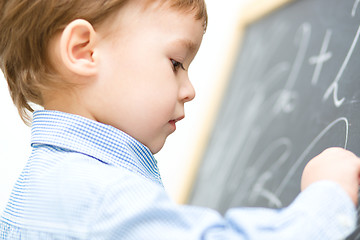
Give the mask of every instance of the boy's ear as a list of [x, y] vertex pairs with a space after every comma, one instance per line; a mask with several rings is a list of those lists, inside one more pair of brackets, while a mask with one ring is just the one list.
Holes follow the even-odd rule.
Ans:
[[77, 75], [84, 76], [94, 76], [97, 72], [97, 67], [94, 54], [94, 50], [96, 39], [96, 35], [95, 31], [93, 27], [88, 21], [81, 19], [77, 19], [68, 24], [65, 28], [61, 36], [60, 45], [60, 55], [63, 62], [66, 68]]

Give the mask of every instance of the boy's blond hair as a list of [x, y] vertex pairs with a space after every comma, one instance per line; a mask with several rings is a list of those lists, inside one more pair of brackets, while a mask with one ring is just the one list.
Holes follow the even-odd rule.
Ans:
[[[25, 123], [29, 124], [32, 120], [29, 116], [29, 112], [33, 112], [33, 108], [29, 104], [32, 103], [43, 105], [42, 92], [48, 88], [59, 86], [59, 79], [54, 68], [51, 64], [48, 54], [48, 45], [50, 40], [57, 32], [61, 31], [72, 21], [76, 19], [84, 19], [96, 26], [100, 24], [117, 10], [131, 0], [0, 0], [0, 67], [7, 81], [12, 99], [18, 110], [21, 118]], [[194, 11], [196, 20], [204, 19], [204, 30], [206, 29], [207, 21], [207, 14], [204, 0], [142, 0], [146, 3], [159, 1], [165, 4], [169, 4], [170, 7], [185, 11]]]

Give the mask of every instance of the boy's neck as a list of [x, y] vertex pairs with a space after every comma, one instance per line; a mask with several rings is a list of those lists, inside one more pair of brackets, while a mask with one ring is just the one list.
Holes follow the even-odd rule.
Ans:
[[44, 105], [43, 105], [45, 110], [53, 110], [78, 115], [92, 120], [96, 120], [86, 108], [82, 103], [81, 98], [70, 90], [65, 93], [62, 90], [62, 93], [57, 92], [53, 92], [46, 94], [43, 95], [44, 101]]

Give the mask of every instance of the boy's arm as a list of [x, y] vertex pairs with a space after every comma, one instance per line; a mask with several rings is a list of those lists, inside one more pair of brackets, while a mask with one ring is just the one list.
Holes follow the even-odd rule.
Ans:
[[[258, 239], [294, 240], [298, 239], [325, 240], [346, 238], [355, 228], [356, 222], [356, 211], [353, 197], [357, 189], [357, 183], [353, 183], [359, 172], [357, 165], [358, 157], [342, 149], [330, 149], [319, 155], [306, 168], [303, 179], [303, 185], [305, 189], [289, 207], [279, 210], [256, 208], [239, 208], [229, 210], [225, 217], [212, 210], [203, 208], [187, 206], [179, 206], [173, 203], [162, 188], [148, 181], [136, 176], [124, 174], [121, 179], [109, 186], [99, 203], [98, 210], [92, 225], [93, 237], [101, 239], [120, 239], [165, 240], [170, 239], [175, 240], [179, 239], [195, 240]], [[344, 166], [341, 171], [339, 164]]]
[[[278, 213], [270, 211], [267, 213], [260, 209], [249, 209], [247, 214], [245, 208], [240, 210], [232, 210], [227, 214], [235, 218], [237, 223], [242, 222], [242, 225], [249, 229], [253, 226], [253, 233], [260, 232], [259, 227], [264, 230], [262, 234], [266, 234], [258, 239], [343, 239], [355, 230], [357, 216], [355, 207], [358, 202], [358, 196], [360, 169], [360, 159], [351, 152], [341, 148], [328, 148], [309, 162], [304, 170], [301, 183], [301, 188], [303, 191], [289, 207], [279, 211]], [[254, 221], [244, 220], [247, 215]], [[239, 212], [234, 214], [231, 211]], [[258, 210], [260, 214], [255, 214]]]
[[286, 239], [297, 240], [307, 239], [316, 240], [337, 240], [344, 239], [354, 231], [356, 226], [356, 210], [354, 204], [342, 188], [336, 183], [329, 181], [320, 181], [311, 185], [298, 196], [289, 207], [277, 210], [257, 208], [244, 208], [232, 209], [227, 213], [226, 218], [231, 224], [231, 225], [245, 236], [243, 239], [267, 239], [288, 240]]

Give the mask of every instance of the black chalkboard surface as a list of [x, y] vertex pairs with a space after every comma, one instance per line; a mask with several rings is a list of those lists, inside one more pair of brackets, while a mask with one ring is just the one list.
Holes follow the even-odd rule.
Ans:
[[[302, 170], [308, 161], [326, 148], [334, 146], [347, 148], [360, 156], [360, 0], [297, 0], [289, 3], [248, 24], [235, 63], [224, 97], [195, 179], [188, 203], [216, 209], [223, 213], [229, 208], [240, 206], [256, 206], [280, 208], [289, 205], [300, 191], [300, 182]], [[360, 239], [360, 231], [356, 231], [349, 239]]]

